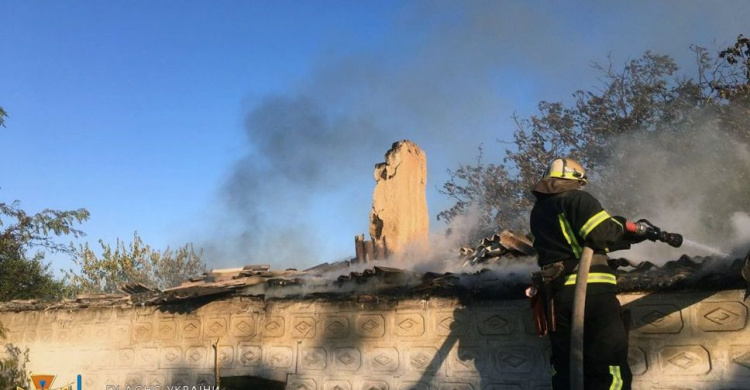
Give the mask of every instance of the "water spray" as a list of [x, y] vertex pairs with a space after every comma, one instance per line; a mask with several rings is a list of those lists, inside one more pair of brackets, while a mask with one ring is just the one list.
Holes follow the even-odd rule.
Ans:
[[730, 254], [726, 253], [715, 247], [713, 247], [688, 239], [684, 239], [683, 243], [692, 248], [718, 256], [723, 257], [721, 258], [726, 258], [730, 257]]
[[626, 229], [637, 236], [644, 237], [652, 241], [659, 241], [664, 242], [675, 248], [685, 245], [709, 254], [726, 258], [730, 257], [730, 254], [723, 252], [718, 248], [703, 244], [689, 239], [685, 239], [681, 234], [666, 232], [655, 226], [646, 219], [642, 219], [637, 222], [632, 222], [628, 221], [626, 225]]

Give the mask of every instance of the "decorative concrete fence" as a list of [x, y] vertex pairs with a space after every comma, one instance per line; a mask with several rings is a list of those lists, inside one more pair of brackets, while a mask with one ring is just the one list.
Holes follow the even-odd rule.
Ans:
[[[348, 300], [287, 300], [269, 301], [240, 297], [165, 306], [65, 308], [0, 313], [0, 320], [9, 330], [8, 342], [30, 350], [30, 372], [57, 374], [54, 387], [74, 381], [78, 373], [82, 375], [84, 389], [109, 389], [142, 386], [213, 386], [217, 378], [255, 377], [278, 381], [293, 390], [505, 390], [549, 388], [548, 340], [534, 334], [526, 300], [508, 300], [467, 302], [446, 298], [390, 300], [386, 302], [356, 302], [356, 297]], [[717, 292], [620, 295], [621, 302], [630, 311], [630, 359], [637, 389], [750, 389], [750, 330], [747, 325], [748, 307], [739, 290]]]

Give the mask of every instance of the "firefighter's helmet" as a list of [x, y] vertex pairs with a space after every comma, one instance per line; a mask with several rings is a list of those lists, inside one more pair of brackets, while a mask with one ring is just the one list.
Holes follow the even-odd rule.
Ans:
[[564, 179], [580, 181], [583, 185], [587, 182], [587, 178], [585, 170], [579, 162], [569, 158], [559, 158], [552, 161], [548, 166], [544, 173], [543, 177], [546, 178], [550, 177]]

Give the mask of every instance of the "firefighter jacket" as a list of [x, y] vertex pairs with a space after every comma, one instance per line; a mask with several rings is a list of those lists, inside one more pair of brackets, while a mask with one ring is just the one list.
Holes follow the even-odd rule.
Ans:
[[531, 212], [530, 219], [531, 232], [534, 238], [534, 247], [538, 254], [539, 267], [560, 261], [564, 262], [566, 273], [571, 273], [580, 258], [583, 247], [587, 246], [593, 249], [595, 254], [604, 255], [608, 252], [631, 247], [625, 237], [624, 218], [618, 217], [613, 218], [604, 210], [597, 199], [587, 192], [580, 190], [580, 186], [574, 181], [551, 178], [542, 180], [532, 192], [538, 198]]

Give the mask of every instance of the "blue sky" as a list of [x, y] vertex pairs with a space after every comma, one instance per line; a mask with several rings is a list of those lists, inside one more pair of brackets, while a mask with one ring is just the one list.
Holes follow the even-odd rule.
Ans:
[[[428, 202], [434, 230], [444, 227], [433, 217], [451, 203], [435, 190], [446, 180], [446, 170], [474, 160], [477, 146], [483, 142], [489, 159], [500, 160], [504, 147], [494, 141], [512, 137], [512, 112], [529, 115], [539, 100], [565, 100], [577, 88], [593, 88], [598, 81], [588, 64], [605, 60], [609, 53], [617, 64], [651, 50], [673, 55], [690, 75], [690, 44], [725, 46], [750, 27], [750, 2], [633, 1], [550, 2], [328, 1], [0, 1], [0, 33], [3, 48], [0, 63], [0, 105], [10, 114], [0, 132], [0, 201], [20, 200], [26, 210], [88, 208], [92, 218], [81, 226], [90, 242], [130, 240], [135, 230], [156, 249], [192, 242], [205, 248], [209, 266], [235, 266], [248, 263], [270, 263], [276, 267], [304, 267], [353, 255], [353, 235], [366, 232], [372, 191], [372, 169], [395, 140], [412, 138], [428, 155]], [[53, 269], [71, 267], [67, 259], [54, 257]]]

